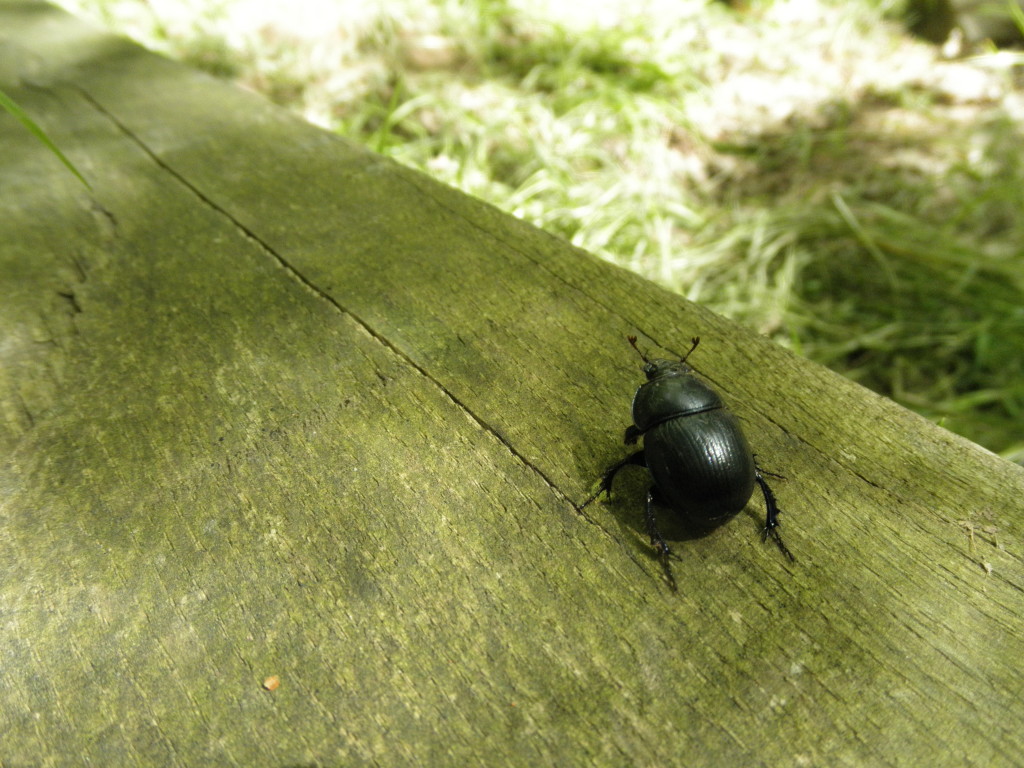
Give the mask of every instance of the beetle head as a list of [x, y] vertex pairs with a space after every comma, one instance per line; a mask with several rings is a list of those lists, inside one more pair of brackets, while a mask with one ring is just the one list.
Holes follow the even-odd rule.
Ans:
[[684, 356], [678, 361], [663, 359], [650, 359], [638, 348], [636, 336], [627, 336], [630, 343], [644, 361], [643, 371], [647, 379], [651, 380], [663, 375], [681, 375], [690, 374], [693, 369], [686, 364], [686, 360], [699, 344], [699, 337], [692, 337], [692, 346]]
[[692, 373], [693, 369], [681, 360], [654, 359], [646, 361], [642, 369], [648, 381], [662, 376], [677, 375], [688, 375]]

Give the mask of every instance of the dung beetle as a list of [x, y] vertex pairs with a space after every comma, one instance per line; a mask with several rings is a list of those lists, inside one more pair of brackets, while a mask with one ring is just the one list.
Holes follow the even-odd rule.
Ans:
[[700, 342], [698, 337], [693, 337], [691, 349], [679, 360], [650, 359], [639, 349], [635, 335], [627, 338], [644, 361], [643, 370], [648, 380], [638, 388], [632, 403], [633, 424], [625, 430], [625, 444], [635, 444], [642, 435], [644, 447], [611, 466], [603, 475], [597, 495], [603, 492], [610, 496], [615, 475], [628, 464], [649, 468], [654, 483], [647, 492], [645, 520], [652, 544], [662, 556], [671, 553], [656, 524], [655, 506], [668, 506], [679, 512], [690, 529], [706, 532], [724, 523], [740, 511], [751, 498], [755, 483], [761, 488], [768, 511], [762, 538], [772, 537], [784, 555], [795, 561], [779, 535], [779, 511], [774, 494], [763, 477], [737, 418], [727, 408], [717, 392], [697, 378], [686, 361]]

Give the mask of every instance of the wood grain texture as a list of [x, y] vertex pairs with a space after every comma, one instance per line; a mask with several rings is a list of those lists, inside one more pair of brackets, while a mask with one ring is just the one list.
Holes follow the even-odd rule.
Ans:
[[[0, 122], [0, 766], [121, 765], [1016, 765], [1024, 753], [1023, 470], [728, 322], [472, 199], [297, 120], [259, 99], [93, 30], [42, 3], [0, 1], [0, 86], [35, 118], [90, 181], [91, 194], [13, 120]], [[627, 333], [664, 356], [684, 353], [693, 334], [703, 339], [691, 362], [739, 414], [762, 465], [787, 477], [775, 484], [793, 564], [760, 540], [757, 500], [731, 524], [695, 540], [666, 517], [661, 527], [676, 551], [673, 592], [642, 530], [643, 473], [626, 472], [615, 497], [582, 507], [604, 467], [628, 451], [620, 442], [641, 373]]]

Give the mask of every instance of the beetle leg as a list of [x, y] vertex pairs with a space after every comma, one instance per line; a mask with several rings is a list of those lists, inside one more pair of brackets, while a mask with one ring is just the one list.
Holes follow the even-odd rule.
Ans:
[[603, 475], [597, 495], [604, 491], [610, 498], [613, 480], [617, 473], [626, 466], [633, 465], [647, 467], [644, 450], [639, 450], [611, 466]]
[[624, 436], [624, 444], [631, 445], [636, 443], [643, 433], [634, 425], [631, 425], [626, 428]]
[[652, 545], [657, 549], [660, 555], [667, 556], [671, 553], [670, 549], [657, 528], [655, 512], [655, 508], [659, 501], [658, 492], [655, 486], [651, 486], [647, 494], [645, 517], [646, 528]]
[[778, 520], [779, 510], [774, 494], [763, 477], [759, 470], [755, 470], [755, 479], [761, 489], [764, 496], [767, 510], [767, 515], [762, 537], [764, 542], [770, 535], [781, 550], [792, 562], [796, 559], [784, 544], [778, 531], [780, 524]]

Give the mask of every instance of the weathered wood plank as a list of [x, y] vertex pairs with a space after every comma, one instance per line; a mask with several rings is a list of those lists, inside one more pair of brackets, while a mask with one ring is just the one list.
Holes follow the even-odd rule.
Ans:
[[[91, 194], [13, 122], [0, 120], [0, 319], [2, 323], [0, 517], [0, 765], [127, 764], [649, 764], [1012, 765], [1021, 755], [1024, 471], [716, 317], [492, 209], [302, 123], [254, 97], [111, 38], [35, 2], [0, 2], [0, 86], [25, 106], [91, 181]], [[641, 532], [641, 477], [625, 482], [615, 499], [579, 510], [604, 465], [625, 453], [620, 438], [640, 371], [625, 334], [678, 355], [696, 333], [704, 340], [692, 361], [741, 414], [763, 464], [789, 478], [777, 485], [793, 564], [758, 539], [759, 506], [702, 540], [664, 523], [679, 552], [673, 593]], [[269, 674], [282, 680], [273, 693], [261, 687]]]

